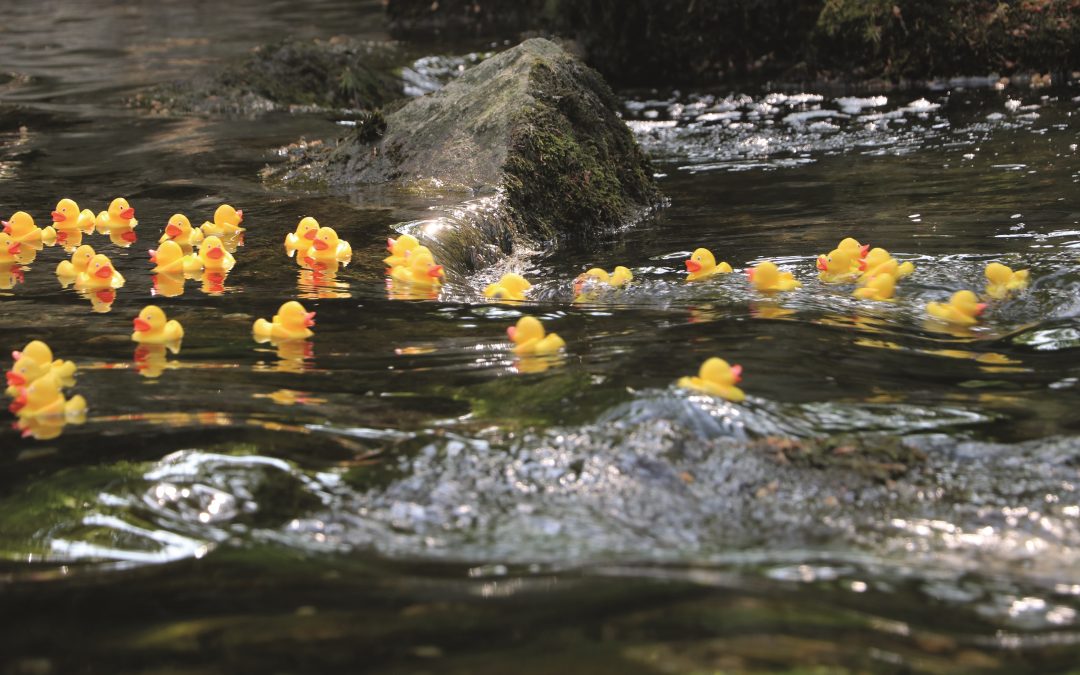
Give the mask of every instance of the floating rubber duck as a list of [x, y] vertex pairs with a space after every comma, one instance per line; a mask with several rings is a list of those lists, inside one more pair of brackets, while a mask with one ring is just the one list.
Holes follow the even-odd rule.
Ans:
[[748, 278], [755, 289], [765, 293], [794, 290], [801, 287], [801, 283], [794, 279], [792, 272], [781, 272], [774, 262], [764, 261], [747, 271]]
[[439, 286], [444, 275], [442, 266], [436, 264], [430, 250], [422, 245], [409, 252], [407, 265], [396, 266], [391, 271], [391, 277], [394, 281], [422, 287], [430, 287]]
[[344, 240], [340, 240], [335, 230], [329, 227], [320, 227], [312, 244], [304, 258], [309, 262], [335, 262], [346, 264], [352, 259], [352, 249], [350, 244]]
[[189, 220], [184, 214], [176, 213], [169, 218], [164, 232], [159, 240], [160, 245], [170, 240], [176, 242], [186, 255], [193, 252], [194, 247], [202, 242], [204, 237], [202, 230], [193, 228]]
[[77, 418], [86, 412], [86, 400], [79, 394], [70, 399], [66, 399], [55, 380], [49, 377], [44, 377], [37, 380], [22, 390], [11, 405], [10, 410], [22, 419], [31, 418], [54, 417]]
[[948, 303], [931, 302], [927, 304], [926, 308], [929, 314], [938, 319], [952, 324], [968, 326], [977, 323], [977, 317], [986, 309], [986, 304], [978, 302], [976, 295], [971, 290], [963, 290], [955, 292]]
[[63, 198], [57, 204], [51, 215], [54, 226], [57, 232], [77, 230], [85, 234], [92, 234], [95, 230], [96, 220], [93, 212], [89, 209], [79, 209], [78, 205], [73, 199]]
[[178, 344], [185, 334], [179, 321], [167, 319], [165, 312], [155, 305], [147, 305], [133, 321], [134, 331], [131, 337], [136, 343], [160, 345], [165, 344]]
[[207, 221], [202, 224], [201, 229], [204, 236], [232, 237], [246, 230], [239, 225], [243, 220], [243, 211], [235, 209], [231, 205], [222, 204], [215, 210], [213, 222]]
[[867, 257], [870, 247], [868, 244], [864, 245], [854, 238], [849, 237], [840, 241], [836, 248], [837, 250], [841, 250], [847, 253], [850, 259], [857, 261]]
[[88, 245], [80, 245], [73, 253], [70, 260], [64, 260], [57, 264], [56, 274], [62, 285], [66, 287], [75, 281], [79, 274], [86, 273], [90, 262], [96, 254], [93, 248]]
[[835, 249], [827, 255], [819, 256], [816, 265], [819, 272], [819, 279], [826, 283], [846, 283], [855, 281], [865, 267], [865, 262], [859, 259], [853, 259], [850, 254], [850, 249]]
[[284, 246], [288, 255], [291, 256], [295, 253], [306, 253], [313, 245], [320, 227], [316, 219], [312, 217], [304, 217], [299, 222], [295, 231], [286, 235]]
[[107, 210], [99, 213], [95, 219], [95, 226], [98, 233], [112, 235], [115, 231], [125, 241], [134, 241], [134, 229], [139, 224], [135, 217], [135, 210], [125, 198], [119, 197], [111, 202]]
[[115, 268], [108, 257], [102, 254], [95, 254], [90, 260], [85, 271], [77, 275], [74, 286], [78, 289], [90, 289], [119, 288], [124, 285], [125, 279]]
[[855, 290], [853, 294], [856, 298], [880, 301], [885, 301], [892, 300], [895, 292], [896, 278], [889, 273], [880, 272], [875, 275], [867, 279], [866, 283]]
[[685, 281], [695, 281], [708, 278], [717, 274], [727, 274], [732, 272], [732, 268], [728, 263], [724, 262], [717, 264], [714, 256], [708, 249], [702, 248], [698, 248], [692, 254], [690, 258], [684, 261], [688, 274]]
[[225, 248], [219, 237], [215, 235], [210, 235], [205, 237], [199, 247], [198, 258], [206, 270], [221, 271], [229, 271], [235, 266], [235, 258]]
[[24, 357], [28, 357], [33, 359], [40, 363], [50, 363], [53, 367], [62, 369], [64, 373], [65, 377], [69, 375], [73, 377], [76, 369], [75, 364], [69, 361], [54, 360], [53, 352], [49, 346], [44, 342], [40, 340], [34, 340], [29, 342], [22, 350], [16, 350], [11, 353], [14, 361], [17, 362]]
[[555, 333], [545, 334], [545, 329], [539, 320], [531, 316], [525, 316], [517, 321], [516, 325], [507, 328], [507, 334], [515, 345], [513, 352], [519, 355], [541, 355], [554, 353], [565, 347], [565, 341]]
[[879, 273], [891, 274], [897, 280], [910, 276], [914, 271], [914, 265], [909, 261], [901, 263], [895, 260], [887, 250], [879, 247], [875, 247], [869, 251], [865, 259], [865, 269], [862, 277], [867, 279]]
[[150, 261], [155, 264], [153, 271], [157, 273], [179, 275], [194, 275], [202, 271], [203, 264], [200, 258], [194, 254], [185, 255], [181, 245], [172, 240], [167, 240], [157, 248], [149, 251]]
[[591, 268], [577, 277], [574, 282], [574, 287], [575, 295], [580, 296], [585, 288], [589, 285], [593, 284], [604, 285], [614, 288], [618, 288], [624, 286], [633, 280], [633, 274], [629, 269], [623, 266], [616, 266], [611, 274], [600, 268]]
[[299, 302], [290, 301], [283, 304], [271, 321], [259, 318], [253, 325], [253, 332], [256, 339], [261, 341], [272, 340], [302, 340], [314, 335], [310, 328], [315, 325], [315, 312], [308, 312]]
[[687, 376], [681, 377], [676, 384], [680, 387], [690, 389], [726, 399], [735, 402], [742, 402], [745, 398], [744, 392], [736, 386], [741, 380], [742, 367], [738, 365], [730, 365], [724, 360], [717, 357], [711, 357], [702, 364], [697, 377]]
[[484, 296], [489, 298], [501, 300], [518, 301], [525, 300], [525, 292], [532, 288], [532, 284], [525, 279], [522, 275], [515, 273], [508, 273], [503, 275], [499, 281], [486, 286], [483, 292]]
[[997, 262], [991, 262], [985, 269], [984, 273], [988, 281], [986, 288], [986, 294], [993, 299], [1003, 299], [1012, 291], [1024, 289], [1029, 285], [1029, 270], [1014, 271], [1009, 267]]
[[407, 257], [409, 253], [420, 246], [419, 242], [414, 236], [407, 234], [403, 234], [396, 238], [387, 238], [387, 250], [392, 254], [382, 261], [390, 268], [407, 265]]
[[26, 211], [18, 211], [12, 215], [9, 220], [0, 222], [3, 226], [3, 232], [7, 234], [16, 242], [39, 250], [42, 246], [55, 244], [56, 238], [56, 230], [50, 226], [45, 228], [39, 228], [32, 217]]
[[6, 233], [0, 233], [0, 264], [13, 264], [19, 262], [19, 257], [21, 253], [22, 244], [14, 240], [10, 235]]
[[57, 366], [48, 360], [40, 362], [29, 356], [22, 356], [5, 375], [7, 384], [6, 394], [12, 397], [16, 396], [22, 388], [28, 386], [41, 378], [46, 377], [54, 379], [60, 388], [73, 386], [75, 381], [75, 365], [70, 362], [56, 362]]

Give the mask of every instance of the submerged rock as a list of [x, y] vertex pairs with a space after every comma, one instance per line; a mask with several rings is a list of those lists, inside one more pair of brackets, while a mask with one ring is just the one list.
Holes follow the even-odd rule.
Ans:
[[370, 141], [370, 134], [354, 134], [331, 148], [317, 148], [275, 173], [285, 179], [305, 178], [341, 185], [397, 181], [419, 191], [460, 191], [469, 202], [446, 213], [424, 232], [433, 236], [432, 246], [454, 266], [476, 269], [505, 255], [557, 239], [587, 239], [636, 219], [660, 200], [649, 163], [617, 112], [618, 102], [599, 74], [548, 40], [530, 39], [475, 66], [438, 92], [419, 98], [386, 115], [386, 129], [378, 143]]
[[160, 112], [188, 112], [247, 115], [292, 108], [375, 109], [404, 96], [402, 80], [390, 74], [393, 65], [393, 51], [385, 45], [341, 38], [326, 40], [288, 40], [258, 48], [238, 63], [210, 69], [189, 79], [163, 84], [134, 97], [130, 104]]

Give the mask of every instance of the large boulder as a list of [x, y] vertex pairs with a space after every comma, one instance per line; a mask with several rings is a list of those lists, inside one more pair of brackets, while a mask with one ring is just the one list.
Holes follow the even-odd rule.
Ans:
[[371, 125], [329, 148], [320, 149], [276, 173], [287, 178], [303, 177], [338, 185], [369, 184], [396, 181], [418, 190], [463, 193], [463, 207], [445, 212], [433, 245], [467, 269], [482, 267], [505, 255], [564, 239], [587, 240], [636, 219], [661, 200], [649, 163], [617, 112], [618, 102], [599, 74], [549, 40], [530, 39], [477, 65], [439, 91], [416, 99], [385, 117], [385, 132], [373, 141]]

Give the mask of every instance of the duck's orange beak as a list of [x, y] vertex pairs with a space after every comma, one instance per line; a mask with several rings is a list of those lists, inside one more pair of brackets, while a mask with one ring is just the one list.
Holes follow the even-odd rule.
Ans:
[[181, 234], [181, 229], [179, 226], [172, 223], [168, 223], [165, 229], [165, 234], [171, 237], [175, 238]]
[[151, 326], [149, 322], [145, 320], [140, 317], [136, 317], [133, 321], [134, 329], [137, 332], [147, 332], [151, 330]]
[[692, 259], [687, 259], [689, 260], [684, 261], [686, 267], [689, 272], [694, 273], [698, 272], [702, 269], [702, 265], [698, 262]]
[[121, 234], [121, 239], [128, 242], [134, 243], [137, 239], [136, 233], [132, 230], [127, 230]]
[[133, 207], [128, 208], [123, 210], [119, 214], [122, 219], [129, 220], [133, 218], [135, 214], [135, 211]]
[[156, 249], [153, 249], [149, 250], [149, 257], [151, 262], [153, 263], [157, 263], [157, 251]]
[[325, 240], [319, 239], [315, 239], [313, 246], [316, 250], [320, 251], [327, 250], [329, 247]]
[[316, 312], [310, 312], [305, 314], [305, 327], [311, 327], [315, 326], [315, 320]]
[[509, 326], [507, 329], [507, 335], [511, 341], [516, 342], [516, 326]]
[[824, 256], [819, 256], [817, 260], [816, 266], [818, 270], [823, 271], [827, 271], [828, 267], [827, 264], [827, 258]]
[[53, 210], [51, 214], [52, 219], [54, 223], [58, 223], [63, 222], [67, 219], [66, 215], [58, 211]]
[[978, 303], [976, 304], [975, 315], [979, 315], [986, 309], [987, 305], [986, 303]]
[[225, 252], [219, 247], [213, 247], [207, 252], [207, 256], [213, 260], [217, 260], [222, 258]]
[[387, 249], [389, 252], [393, 252], [393, 248], [396, 244], [396, 240], [393, 238], [388, 238], [387, 241]]
[[26, 385], [26, 378], [22, 374], [12, 371], [8, 371], [6, 374], [6, 381], [9, 386], [13, 386], [20, 387]]
[[94, 275], [102, 279], [106, 279], [110, 278], [113, 274], [113, 268], [109, 265], [105, 265], [97, 270]]
[[9, 410], [13, 413], [17, 413], [25, 407], [28, 401], [28, 397], [24, 388], [10, 405]]
[[0, 221], [0, 225], [2, 225], [4, 233], [8, 234], [12, 234], [12, 224], [8, 221]]
[[741, 365], [736, 364], [729, 367], [734, 377], [734, 382], [737, 383], [741, 382], [742, 377], [742, 369]]
[[18, 241], [9, 246], [8, 249], [8, 253], [12, 255], [18, 255], [21, 250], [21, 245]]
[[434, 278], [443, 277], [443, 266], [439, 265], [430, 265], [427, 273], [430, 277]]
[[746, 273], [748, 280], [753, 281], [756, 270], [753, 268], [747, 268]]
[[866, 257], [870, 249], [870, 245], [869, 244], [865, 244], [860, 247], [860, 256], [862, 257]]
[[317, 230], [311, 229], [304, 234], [304, 238], [308, 240], [315, 240], [317, 234]]

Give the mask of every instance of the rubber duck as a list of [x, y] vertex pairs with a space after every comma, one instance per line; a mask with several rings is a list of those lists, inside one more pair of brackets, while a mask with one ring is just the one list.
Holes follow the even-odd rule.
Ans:
[[134, 329], [131, 338], [134, 342], [145, 344], [153, 344], [158, 345], [170, 343], [179, 343], [185, 334], [181, 325], [177, 320], [168, 320], [164, 311], [155, 305], [148, 305], [142, 309], [138, 316], [133, 321]]
[[106, 211], [102, 211], [96, 216], [95, 223], [96, 229], [99, 234], [112, 234], [114, 230], [121, 235], [130, 238], [134, 241], [133, 229], [139, 224], [135, 217], [135, 210], [125, 198], [120, 197], [113, 200]]
[[13, 397], [17, 395], [21, 388], [28, 386], [39, 379], [45, 377], [53, 378], [61, 388], [73, 386], [74, 380], [75, 366], [69, 362], [61, 362], [56, 368], [51, 361], [40, 362], [28, 356], [24, 356], [18, 360], [6, 374], [7, 388], [5, 392], [8, 396]]
[[865, 284], [856, 289], [853, 294], [856, 298], [880, 301], [888, 301], [893, 299], [895, 291], [896, 278], [889, 273], [880, 272], [869, 278]]
[[19, 257], [22, 247], [22, 243], [15, 241], [8, 233], [4, 232], [0, 234], [0, 264], [13, 264], [19, 262]]
[[19, 394], [11, 405], [10, 410], [21, 418], [60, 417], [79, 417], [86, 411], [86, 401], [80, 394], [66, 400], [54, 378], [40, 378], [21, 390]]
[[555, 333], [545, 334], [545, 329], [539, 320], [531, 316], [525, 316], [517, 321], [516, 325], [507, 328], [507, 333], [511, 341], [515, 344], [513, 352], [519, 355], [541, 355], [554, 353], [565, 347], [565, 341]]
[[12, 215], [9, 220], [0, 222], [3, 226], [3, 232], [9, 235], [15, 242], [39, 249], [44, 245], [52, 245], [56, 239], [56, 231], [53, 227], [40, 228], [36, 225], [32, 217], [26, 211], [18, 211]]
[[602, 284], [615, 288], [621, 287], [633, 280], [633, 274], [629, 269], [623, 266], [616, 266], [611, 274], [600, 268], [592, 268], [583, 273], [576, 278], [574, 284], [575, 295], [580, 295], [585, 286], [591, 283]]
[[78, 274], [74, 284], [77, 289], [89, 289], [120, 288], [126, 283], [124, 277], [117, 271], [108, 257], [102, 254], [95, 254], [88, 263], [85, 271]]
[[865, 266], [865, 261], [851, 258], [850, 249], [841, 249], [837, 248], [827, 255], [818, 256], [816, 265], [819, 272], [819, 279], [826, 283], [845, 283], [855, 281]]
[[865, 259], [865, 269], [862, 276], [867, 279], [881, 272], [891, 274], [897, 280], [910, 276], [914, 271], [914, 265], [909, 261], [901, 263], [895, 260], [887, 250], [879, 247], [875, 247], [869, 251]]
[[235, 266], [235, 258], [225, 248], [219, 237], [215, 235], [210, 235], [205, 237], [199, 247], [198, 257], [203, 266], [206, 270], [223, 271], [229, 271]]
[[315, 312], [308, 312], [298, 301], [290, 301], [283, 304], [270, 322], [264, 319], [257, 319], [253, 326], [253, 332], [256, 339], [261, 341], [272, 340], [301, 340], [312, 336], [314, 332], [309, 329], [315, 325]]
[[864, 245], [854, 238], [849, 237], [840, 241], [836, 248], [837, 250], [841, 250], [846, 252], [851, 260], [857, 261], [867, 257], [870, 247], [868, 244]]
[[93, 248], [88, 245], [80, 245], [73, 253], [70, 260], [64, 260], [57, 264], [56, 274], [63, 286], [69, 285], [75, 281], [79, 274], [87, 272], [88, 267], [91, 260], [96, 254]]
[[157, 248], [149, 251], [150, 261], [156, 265], [153, 269], [155, 273], [179, 275], [194, 275], [202, 270], [203, 264], [199, 257], [194, 254], [185, 255], [181, 245], [172, 240], [167, 240]]
[[188, 218], [184, 214], [176, 213], [171, 216], [166, 225], [164, 232], [159, 240], [159, 244], [163, 244], [167, 241], [174, 241], [179, 245], [185, 254], [191, 254], [195, 246], [202, 242], [204, 235], [200, 229], [193, 228]]
[[382, 261], [390, 268], [406, 265], [409, 253], [420, 246], [419, 242], [414, 236], [407, 234], [403, 234], [396, 238], [387, 238], [387, 250], [392, 254]]
[[222, 204], [215, 210], [213, 222], [207, 221], [202, 224], [201, 229], [204, 236], [231, 237], [246, 230], [239, 225], [243, 220], [243, 211], [235, 209], [231, 205]]
[[525, 293], [533, 286], [522, 275], [515, 273], [508, 273], [503, 275], [499, 281], [486, 286], [483, 292], [484, 296], [489, 298], [501, 300], [520, 301], [525, 300]]
[[763, 292], [789, 291], [801, 287], [801, 283], [793, 278], [792, 272], [781, 272], [774, 262], [764, 261], [747, 271], [748, 278], [756, 290]]
[[304, 217], [299, 222], [295, 231], [286, 235], [284, 246], [287, 253], [291, 257], [295, 252], [306, 253], [312, 246], [319, 231], [320, 227], [316, 219], [312, 217]]
[[717, 274], [726, 274], [732, 272], [732, 268], [728, 263], [724, 262], [717, 264], [714, 256], [708, 249], [702, 248], [698, 248], [692, 254], [690, 258], [684, 261], [688, 274], [685, 281], [695, 281], [708, 278]]
[[61, 232], [77, 230], [84, 234], [92, 234], [95, 229], [95, 216], [90, 209], [79, 209], [78, 205], [73, 199], [63, 198], [57, 204], [51, 215], [55, 230], [59, 233]]
[[29, 342], [22, 350], [16, 350], [11, 353], [13, 360], [17, 361], [24, 357], [29, 357], [41, 363], [53, 363], [54, 365], [69, 364], [74, 373], [74, 363], [68, 362], [54, 361], [52, 349], [46, 343], [40, 340], [34, 340]]
[[742, 367], [738, 365], [730, 365], [723, 359], [716, 357], [711, 357], [702, 364], [697, 377], [687, 376], [681, 377], [676, 384], [680, 387], [690, 389], [726, 399], [735, 402], [742, 402], [745, 398], [744, 392], [736, 386], [741, 380]]
[[977, 321], [977, 317], [986, 309], [986, 304], [978, 302], [976, 295], [971, 290], [963, 290], [955, 292], [948, 303], [931, 302], [927, 304], [926, 308], [929, 314], [938, 319], [955, 325], [974, 325]]
[[1009, 267], [997, 262], [992, 262], [987, 265], [984, 272], [987, 279], [986, 294], [993, 299], [1003, 299], [1012, 291], [1027, 288], [1029, 281], [1029, 270], [1014, 271]]
[[423, 246], [419, 246], [409, 253], [407, 265], [396, 266], [391, 271], [391, 277], [394, 281], [409, 284], [415, 286], [428, 287], [439, 286], [444, 275], [442, 266], [436, 264], [430, 250]]
[[327, 262], [332, 261], [346, 264], [352, 259], [352, 249], [350, 244], [344, 240], [340, 240], [335, 230], [329, 227], [320, 227], [305, 257], [306, 261]]

